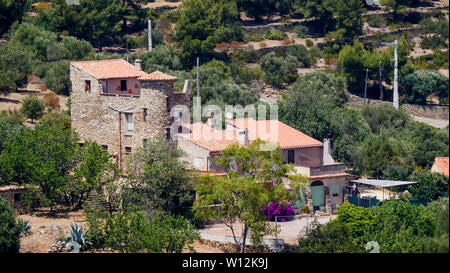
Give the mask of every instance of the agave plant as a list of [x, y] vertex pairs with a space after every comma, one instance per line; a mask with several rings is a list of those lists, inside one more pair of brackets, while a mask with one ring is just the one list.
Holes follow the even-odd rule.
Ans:
[[82, 249], [86, 249], [90, 244], [86, 238], [86, 232], [84, 229], [82, 225], [75, 224], [71, 224], [71, 227], [70, 232], [66, 237], [58, 239], [57, 241], [66, 243], [73, 242], [77, 243], [80, 247]]
[[21, 236], [25, 236], [31, 234], [31, 226], [29, 220], [26, 220], [22, 221], [22, 231]]
[[78, 243], [82, 248], [86, 245], [86, 239], [85, 241], [86, 235], [86, 231], [84, 230], [82, 225], [75, 224], [71, 224], [70, 236], [73, 241]]

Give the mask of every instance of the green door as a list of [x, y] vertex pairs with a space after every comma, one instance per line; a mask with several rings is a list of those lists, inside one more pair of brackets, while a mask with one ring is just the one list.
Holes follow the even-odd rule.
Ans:
[[324, 198], [324, 187], [323, 185], [321, 186], [311, 186], [312, 205], [315, 206], [323, 206], [325, 205]]
[[305, 189], [301, 188], [298, 196], [294, 203], [294, 207], [295, 209], [304, 208], [305, 206], [305, 195], [304, 190]]

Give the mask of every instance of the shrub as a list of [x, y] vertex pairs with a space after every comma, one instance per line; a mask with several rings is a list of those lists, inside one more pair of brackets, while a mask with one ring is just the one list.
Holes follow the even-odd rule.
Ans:
[[60, 100], [59, 96], [55, 93], [53, 92], [49, 92], [44, 95], [44, 99], [47, 103], [48, 107], [52, 109], [60, 109], [60, 103], [59, 105]]
[[289, 45], [293, 43], [291, 40], [287, 39], [283, 40], [282, 44], [285, 45]]
[[[251, 46], [248, 46], [248, 47], [235, 50], [232, 57], [233, 61], [236, 61], [246, 63], [251, 63], [256, 62], [258, 61], [260, 57], [260, 53]], [[268, 45], [264, 43], [259, 43], [261, 47], [265, 47]]]
[[25, 97], [22, 103], [22, 106], [20, 110], [23, 114], [29, 118], [34, 122], [35, 119], [39, 119], [43, 114], [46, 106], [44, 101], [40, 99], [35, 96], [29, 96]]
[[264, 72], [258, 67], [244, 67], [246, 66], [239, 68], [238, 75], [238, 82], [243, 83], [249, 83], [253, 80], [260, 80], [264, 76]]
[[305, 214], [309, 214], [310, 212], [310, 208], [307, 206], [306, 205], [303, 209], [303, 211]]
[[301, 45], [293, 45], [288, 48], [287, 53], [288, 54], [295, 57], [302, 65], [302, 67], [310, 67], [312, 64], [312, 59], [308, 52], [308, 51], [305, 46]]
[[312, 40], [308, 39], [305, 41], [307, 47], [312, 47], [314, 44]]
[[305, 38], [308, 32], [308, 28], [306, 26], [302, 25], [297, 25], [294, 29], [294, 31], [299, 38]]
[[0, 196], [0, 253], [15, 253], [19, 251], [20, 247], [20, 236], [22, 229], [23, 224], [19, 222], [16, 222], [16, 218], [13, 211], [10, 206], [7, 200]]
[[287, 38], [287, 34], [279, 30], [267, 30], [265, 33], [265, 38], [271, 40], [283, 40]]
[[295, 215], [295, 212], [293, 208], [292, 204], [288, 204], [284, 203], [281, 204], [277, 201], [271, 201], [267, 205], [262, 207], [261, 210], [263, 214], [267, 217], [268, 221], [274, 221], [276, 220], [280, 222], [284, 222], [289, 220], [292, 218], [287, 216], [291, 216]]
[[315, 46], [312, 46], [309, 50], [309, 55], [313, 58], [320, 58], [322, 57], [322, 53], [319, 47]]
[[386, 16], [378, 15], [367, 16], [367, 22], [370, 27], [381, 28], [379, 27], [384, 27], [387, 25], [387, 21], [385, 17]]

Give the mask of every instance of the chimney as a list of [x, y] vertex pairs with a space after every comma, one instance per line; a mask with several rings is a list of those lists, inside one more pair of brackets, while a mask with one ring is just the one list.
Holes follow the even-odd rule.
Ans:
[[208, 114], [208, 116], [206, 124], [211, 127], [215, 127], [215, 124], [214, 111], [210, 111]]
[[332, 151], [331, 144], [332, 139], [326, 138], [323, 141], [324, 146], [323, 147], [323, 165], [327, 165], [334, 164], [335, 162], [331, 155]]
[[240, 145], [247, 146], [250, 144], [249, 140], [248, 130], [246, 127], [246, 129], [239, 131], [238, 132], [238, 142]]
[[183, 93], [188, 94], [190, 94], [191, 81], [189, 80], [185, 80], [184, 86], [183, 89]]
[[142, 60], [136, 59], [135, 62], [135, 69], [139, 71], [142, 71]]

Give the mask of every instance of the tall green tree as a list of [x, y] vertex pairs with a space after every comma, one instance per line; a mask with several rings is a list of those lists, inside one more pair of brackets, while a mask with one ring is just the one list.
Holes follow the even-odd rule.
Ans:
[[32, 186], [28, 187], [30, 191], [25, 198], [39, 199], [42, 205], [47, 205], [53, 208], [56, 203], [62, 201], [63, 193], [68, 181], [68, 173], [74, 166], [74, 160], [76, 153], [76, 148], [78, 147], [76, 135], [70, 129], [66, 129], [59, 125], [52, 126], [37, 124], [34, 130], [29, 130], [15, 136], [9, 141], [5, 143], [4, 149], [0, 156], [0, 164], [4, 171], [5, 180], [9, 182], [13, 181]]
[[0, 0], [0, 36], [4, 34], [12, 24], [16, 21], [21, 22], [25, 13], [30, 6], [31, 0]]
[[365, 11], [364, 4], [364, 0], [338, 0], [336, 4], [336, 12], [335, 10], [337, 25], [337, 29], [345, 29], [344, 37], [349, 38], [354, 38], [354, 37], [362, 34], [363, 21], [362, 20], [362, 15]]
[[178, 8], [179, 14], [174, 31], [175, 31], [174, 37], [177, 41], [177, 46], [181, 49], [181, 53], [183, 64], [187, 67], [192, 67], [195, 61], [196, 57], [200, 57], [203, 62], [211, 59], [214, 55], [213, 51], [217, 43], [224, 42], [228, 42], [242, 39], [241, 26], [238, 20], [238, 10], [235, 2], [222, 0], [217, 1], [213, 0], [187, 0]]
[[[231, 230], [237, 249], [243, 253], [247, 244], [247, 238], [250, 237], [253, 243], [260, 243], [264, 235], [275, 234], [273, 229], [261, 212], [261, 208], [274, 200], [285, 202], [289, 200], [289, 195], [282, 181], [290, 167], [284, 164], [279, 147], [273, 151], [262, 150], [263, 145], [268, 143], [258, 140], [245, 147], [241, 147], [237, 144], [233, 144], [223, 151], [221, 156], [216, 159], [216, 164], [227, 170], [227, 177], [218, 177], [206, 176], [200, 177], [197, 186], [198, 197], [194, 206], [195, 215], [200, 219], [219, 219]], [[216, 205], [219, 209], [213, 209]]]
[[31, 54], [27, 50], [23, 50], [18, 44], [14, 44], [9, 42], [9, 43], [5, 45], [0, 47], [0, 94], [8, 94], [17, 91], [17, 89], [25, 86], [28, 81], [28, 77], [32, 71], [33, 58]]
[[44, 113], [46, 106], [46, 104], [44, 100], [40, 99], [35, 96], [28, 96], [24, 98], [22, 102], [22, 106], [20, 110], [24, 115], [31, 119], [31, 122], [34, 123], [34, 120], [39, 119]]
[[129, 160], [127, 169], [129, 190], [127, 202], [137, 203], [144, 207], [150, 215], [158, 211], [166, 213], [188, 215], [194, 199], [194, 184], [187, 170], [187, 162], [180, 160], [183, 152], [175, 147], [173, 143], [161, 138], [156, 140], [150, 141], [134, 153]]
[[37, 25], [41, 26], [50, 31], [72, 36], [88, 41], [93, 45], [101, 50], [103, 46], [113, 44], [122, 38], [125, 33], [121, 32], [122, 28], [121, 24], [123, 17], [121, 16], [125, 11], [122, 0], [86, 0], [80, 1], [80, 5], [68, 5], [65, 0], [52, 0], [51, 8], [47, 9], [41, 10], [38, 15], [34, 20]]

